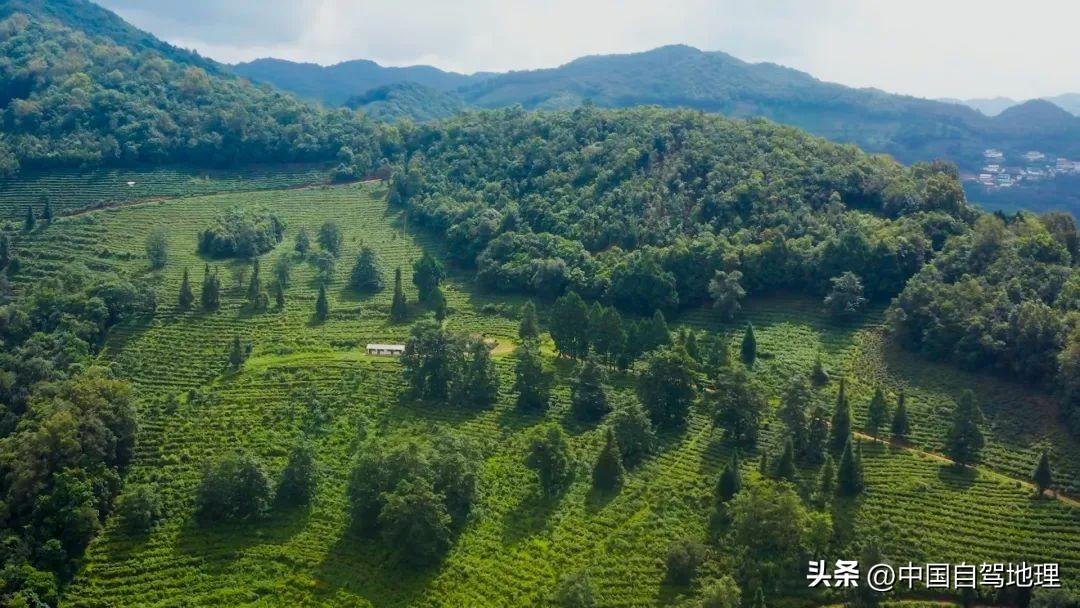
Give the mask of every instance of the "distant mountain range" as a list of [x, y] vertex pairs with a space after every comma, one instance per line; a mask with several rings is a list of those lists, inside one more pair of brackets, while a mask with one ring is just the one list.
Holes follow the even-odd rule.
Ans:
[[819, 80], [806, 73], [770, 63], [749, 63], [722, 52], [707, 52], [683, 45], [671, 45], [644, 52], [583, 57], [555, 68], [492, 74], [462, 75], [422, 65], [402, 68], [384, 67], [370, 61], [352, 61], [328, 67], [265, 58], [233, 67], [238, 74], [329, 104], [364, 108], [368, 90], [411, 81], [423, 87], [398, 96], [390, 119], [408, 117], [421, 120], [438, 117], [465, 107], [491, 108], [519, 104], [527, 109], [567, 108], [589, 102], [606, 108], [648, 104], [691, 108], [738, 117], [761, 116], [808, 130], [823, 137], [890, 154], [904, 162], [947, 157], [969, 171], [980, 167], [984, 149], [992, 147], [1016, 154], [1033, 149], [1060, 156], [1080, 157], [1080, 119], [1047, 101], [1035, 100], [1012, 106], [994, 117], [965, 105], [887, 93], [876, 89], [858, 89]]
[[[988, 116], [996, 116], [1007, 109], [1022, 103], [1009, 97], [995, 97], [993, 98], [976, 98], [970, 99], [942, 98], [938, 101], [965, 105], [979, 111]], [[1057, 96], [1041, 98], [1052, 103], [1076, 116], [1080, 116], [1080, 93], [1067, 93]]]

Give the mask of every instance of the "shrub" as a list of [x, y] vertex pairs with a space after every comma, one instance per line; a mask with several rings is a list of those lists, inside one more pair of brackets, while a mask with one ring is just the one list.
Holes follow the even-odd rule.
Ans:
[[667, 577], [670, 582], [680, 585], [687, 585], [691, 583], [697, 574], [698, 570], [705, 560], [707, 555], [706, 548], [700, 543], [689, 539], [680, 539], [673, 542], [669, 547], [665, 562], [666, 566]]
[[199, 234], [198, 249], [199, 254], [220, 258], [229, 257], [256, 257], [270, 251], [282, 240], [285, 227], [284, 223], [275, 215], [263, 209], [252, 209], [241, 207], [233, 207], [219, 216], [213, 225], [205, 229]]
[[204, 524], [226, 521], [250, 519], [259, 516], [267, 510], [271, 493], [269, 479], [261, 465], [248, 455], [240, 453], [226, 458], [206, 468], [196, 494], [196, 511], [199, 521]]
[[119, 500], [118, 511], [125, 526], [136, 532], [145, 532], [149, 530], [159, 521], [163, 514], [163, 506], [159, 491], [155, 485], [133, 485]]

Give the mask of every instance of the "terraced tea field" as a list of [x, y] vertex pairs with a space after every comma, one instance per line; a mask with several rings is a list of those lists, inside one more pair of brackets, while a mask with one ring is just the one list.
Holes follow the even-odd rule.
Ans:
[[22, 218], [28, 204], [41, 211], [43, 196], [50, 198], [55, 213], [59, 214], [78, 209], [105, 206], [146, 198], [187, 196], [246, 190], [277, 189], [328, 182], [328, 170], [325, 166], [302, 165], [269, 165], [230, 170], [207, 170], [181, 166], [82, 170], [77, 169], [22, 173], [17, 178], [0, 180], [0, 220]]
[[[448, 280], [449, 328], [485, 334], [501, 343], [496, 360], [503, 381], [497, 408], [481, 413], [402, 403], [399, 363], [363, 354], [366, 342], [403, 340], [410, 325], [388, 323], [390, 290], [359, 298], [343, 286], [360, 243], [375, 247], [388, 273], [401, 265], [411, 300], [410, 263], [438, 245], [421, 234], [404, 234], [398, 214], [385, 206], [383, 190], [373, 184], [190, 197], [110, 209], [64, 219], [18, 242], [25, 256], [23, 283], [77, 261], [101, 271], [150, 276], [160, 286], [158, 315], [114, 331], [101, 357], [114, 363], [139, 391], [140, 442], [129, 480], [158, 482], [169, 502], [166, 521], [148, 535], [133, 535], [112, 519], [87, 554], [82, 569], [66, 593], [67, 606], [285, 605], [314, 606], [533, 606], [543, 602], [560, 572], [584, 570], [592, 577], [600, 606], [678, 605], [690, 591], [664, 583], [664, 558], [669, 542], [679, 537], [705, 538], [715, 476], [729, 456], [703, 411], [695, 411], [685, 432], [663, 437], [661, 451], [631, 473], [621, 493], [602, 501], [589, 492], [588, 469], [602, 443], [599, 429], [567, 422], [570, 364], [554, 360], [559, 382], [552, 409], [542, 417], [517, 413], [510, 390], [519, 299], [475, 293], [465, 274]], [[912, 415], [914, 450], [865, 444], [868, 489], [853, 506], [834, 512], [840, 554], [849, 552], [844, 544], [871, 537], [879, 539], [891, 561], [1057, 561], [1067, 582], [1080, 584], [1080, 509], [1060, 500], [1032, 500], [1026, 480], [1039, 445], [1054, 446], [1056, 476], [1075, 490], [1079, 448], [1058, 429], [1047, 400], [1019, 387], [914, 360], [882, 344], [879, 310], [842, 326], [827, 320], [817, 302], [793, 297], [749, 301], [737, 323], [721, 325], [707, 309], [687, 314], [677, 321], [704, 331], [723, 331], [734, 343], [746, 320], [754, 322], [762, 356], [753, 372], [769, 389], [774, 404], [787, 375], [808, 371], [819, 352], [833, 375], [847, 374], [859, 426], [874, 385], [907, 392]], [[437, 425], [452, 427], [475, 441], [484, 455], [478, 502], [469, 523], [439, 567], [409, 575], [391, 565], [385, 545], [345, 536], [345, 481], [361, 427], [378, 434], [408, 427], [422, 432]], [[219, 264], [225, 285], [222, 310], [211, 313], [177, 311], [174, 306], [183, 268], [189, 267], [197, 291], [204, 262], [195, 255], [195, 235], [218, 211], [231, 204], [263, 205], [287, 222], [286, 241], [262, 259], [265, 285], [277, 256], [292, 255], [292, 237], [301, 226], [313, 233], [326, 218], [338, 222], [347, 237], [329, 294], [332, 314], [324, 324], [312, 323], [317, 283], [308, 265], [296, 263], [285, 310], [254, 314], [243, 308], [244, 292], [230, 277], [230, 264]], [[320, 486], [310, 510], [227, 527], [199, 527], [192, 521], [192, 493], [203, 465], [241, 446], [262, 459], [275, 479], [301, 433], [313, 440], [320, 465]], [[545, 419], [565, 422], [581, 465], [569, 493], [552, 506], [536, 506], [534, 481], [522, 462], [527, 432]], [[988, 417], [988, 466], [961, 474], [921, 451], [939, 449], [953, 395], [964, 387], [977, 388]], [[169, 228], [170, 260], [164, 271], [149, 275], [143, 249], [144, 237], [158, 224]], [[254, 353], [239, 372], [226, 373], [227, 345], [237, 333], [254, 344]], [[716, 575], [731, 566], [729, 548], [720, 546], [705, 568]], [[780, 425], [770, 416], [763, 446], [776, 449]], [[314, 391], [327, 407], [312, 413], [306, 397]], [[614, 391], [630, 391], [629, 377], [616, 377]], [[833, 382], [819, 397], [831, 404], [836, 386]], [[164, 402], [169, 393], [182, 397], [175, 410]], [[812, 484], [816, 471], [802, 471], [803, 485]], [[753, 454], [743, 474], [756, 476]], [[429, 313], [413, 308], [411, 321]]]

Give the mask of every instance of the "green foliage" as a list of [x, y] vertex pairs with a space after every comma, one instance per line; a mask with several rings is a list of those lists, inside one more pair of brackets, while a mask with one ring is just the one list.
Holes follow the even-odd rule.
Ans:
[[623, 327], [623, 321], [621, 316], [614, 307], [602, 307], [597, 303], [590, 314], [589, 327], [589, 337], [594, 353], [609, 365], [614, 365], [626, 350], [627, 335]]
[[276, 490], [275, 499], [276, 506], [291, 508], [306, 506], [310, 503], [315, 493], [318, 483], [318, 473], [314, 452], [311, 446], [305, 443], [301, 443], [292, 449]]
[[796, 475], [794, 449], [791, 438], [785, 440], [783, 449], [775, 464], [774, 473], [777, 478], [794, 481]]
[[548, 424], [535, 430], [530, 442], [525, 461], [526, 465], [536, 473], [543, 496], [549, 498], [560, 496], [568, 487], [573, 478], [573, 464], [569, 445], [562, 429], [558, 425]]
[[575, 292], [571, 292], [556, 300], [552, 308], [552, 318], [560, 320], [550, 327], [551, 335], [557, 349], [563, 354], [578, 359], [584, 358], [588, 354], [589, 344], [589, 313], [586, 304]]
[[302, 256], [306, 255], [310, 251], [311, 245], [311, 239], [306, 228], [301, 227], [295, 238], [294, 250]]
[[740, 351], [742, 359], [746, 366], [752, 368], [757, 356], [757, 343], [752, 322], [748, 324], [744, 333], [740, 347]]
[[1045, 492], [1053, 483], [1053, 476], [1051, 470], [1049, 459], [1049, 451], [1044, 449], [1041, 454], [1038, 462], [1032, 474], [1032, 479], [1036, 486], [1038, 496], [1042, 496]]
[[766, 411], [766, 401], [759, 387], [741, 370], [722, 371], [715, 380], [712, 392], [707, 395], [710, 401], [715, 425], [723, 429], [726, 438], [735, 443], [745, 445], [753, 445], [757, 441], [760, 425]]
[[220, 304], [221, 283], [215, 268], [212, 274], [208, 264], [204, 271], [204, 277], [200, 296], [202, 308], [207, 311], [215, 310], [219, 308]]
[[407, 302], [402, 285], [402, 278], [401, 267], [395, 269], [394, 290], [390, 310], [390, 318], [392, 322], [399, 323], [405, 321], [408, 315]]
[[178, 307], [182, 310], [188, 310], [194, 305], [195, 297], [190, 284], [189, 273], [188, 269], [185, 267], [178, 297]]
[[261, 465], [246, 453], [236, 453], [206, 467], [196, 492], [195, 505], [197, 518], [205, 525], [209, 525], [232, 521], [259, 518], [269, 507], [271, 492], [269, 479]]
[[540, 412], [546, 410], [549, 404], [552, 384], [552, 377], [544, 368], [544, 363], [538, 346], [533, 340], [527, 340], [520, 345], [517, 350], [517, 361], [515, 365], [515, 380], [513, 389], [517, 394], [516, 404], [520, 410], [532, 412]]
[[479, 338], [471, 338], [466, 341], [451, 383], [450, 399], [452, 403], [472, 409], [484, 409], [492, 407], [496, 401], [500, 381], [491, 356], [491, 346]]
[[23, 225], [23, 231], [28, 233], [33, 231], [36, 227], [37, 223], [37, 219], [36, 214], [32, 206], [27, 205]]
[[831, 454], [826, 454], [823, 464], [820, 471], [818, 483], [818, 493], [819, 497], [822, 502], [826, 501], [835, 492], [837, 478], [833, 459]]
[[431, 439], [412, 436], [387, 438], [366, 442], [362, 445], [349, 479], [347, 491], [352, 531], [369, 537], [378, 532], [399, 563], [415, 567], [427, 567], [442, 557], [470, 513], [476, 494], [476, 456], [471, 447], [453, 435], [439, 432]]
[[622, 460], [621, 451], [613, 431], [609, 426], [605, 436], [605, 443], [598, 457], [593, 469], [592, 481], [595, 488], [603, 492], [613, 492], [622, 486], [625, 476], [625, 470]]
[[408, 386], [410, 396], [417, 399], [443, 400], [448, 397], [453, 373], [462, 349], [459, 339], [432, 322], [420, 321], [413, 326], [402, 357], [403, 375]]
[[328, 317], [330, 312], [325, 285], [320, 285], [315, 305], [315, 310], [314, 317], [317, 322], [324, 322]]
[[667, 580], [677, 585], [689, 585], [696, 578], [698, 571], [707, 559], [707, 550], [704, 545], [694, 540], [684, 538], [673, 541], [669, 546], [665, 560], [666, 574]]
[[906, 440], [911, 430], [907, 412], [905, 394], [901, 392], [898, 398], [897, 408], [893, 415], [890, 428], [892, 439], [895, 441], [902, 441]]
[[260, 295], [263, 295], [260, 273], [260, 266], [258, 258], [252, 261], [252, 269], [247, 290], [247, 298], [249, 305], [258, 310], [259, 306]]
[[349, 286], [355, 290], [367, 292], [375, 292], [381, 290], [384, 285], [381, 266], [375, 250], [368, 246], [362, 246], [350, 273]]
[[289, 255], [280, 255], [274, 262], [273, 272], [276, 282], [283, 289], [288, 287], [291, 281], [292, 269], [292, 263]]
[[877, 437], [881, 427], [889, 417], [888, 407], [882, 389], [877, 387], [867, 409], [866, 424], [867, 433], [872, 436]]
[[582, 363], [572, 388], [570, 409], [576, 419], [587, 422], [594, 422], [604, 417], [611, 409], [603, 383], [605, 378], [605, 374], [595, 359], [590, 357]]
[[383, 505], [378, 517], [383, 539], [400, 563], [415, 567], [426, 567], [436, 562], [452, 544], [452, 519], [444, 503], [444, 497], [435, 491], [433, 481], [429, 478], [422, 477], [417, 479], [403, 479], [393, 488], [382, 495]]
[[983, 421], [982, 413], [975, 400], [974, 394], [970, 391], [964, 391], [958, 400], [953, 415], [953, 424], [946, 438], [945, 453], [953, 460], [959, 464], [974, 464], [979, 461], [982, 449], [985, 445], [985, 439], [980, 427]]
[[848, 315], [859, 311], [867, 301], [864, 295], [864, 289], [860, 277], [849, 271], [830, 279], [831, 287], [824, 300], [825, 307], [835, 316]]
[[741, 490], [743, 485], [740, 468], [740, 461], [737, 449], [733, 454], [731, 459], [725, 466], [718, 479], [714, 494], [718, 505], [719, 504], [727, 503], [737, 495]]
[[422, 304], [429, 304], [435, 291], [439, 288], [440, 283], [446, 275], [443, 265], [426, 251], [424, 255], [413, 265], [413, 282], [417, 289], [418, 299]]
[[609, 417], [608, 423], [614, 434], [619, 449], [622, 461], [627, 468], [631, 468], [639, 464], [656, 450], [656, 438], [653, 426], [644, 408], [636, 401], [631, 400], [616, 407]]
[[707, 583], [704, 588], [701, 604], [701, 608], [740, 608], [742, 600], [742, 592], [735, 580], [729, 575], [725, 575], [718, 580]]
[[146, 243], [146, 253], [151, 268], [157, 270], [163, 268], [166, 264], [168, 260], [168, 236], [166, 230], [162, 227], [157, 227], [148, 235]]
[[843, 449], [837, 470], [836, 490], [839, 495], [851, 497], [859, 494], [864, 488], [863, 472], [861, 460], [851, 446], [853, 441], [849, 439]]
[[730, 501], [728, 508], [731, 517], [730, 540], [739, 557], [737, 571], [745, 586], [776, 585], [777, 581], [783, 580], [785, 569], [795, 568], [808, 541], [810, 517], [799, 496], [785, 483], [764, 480], [749, 484]]
[[792, 378], [785, 389], [777, 415], [787, 428], [789, 438], [793, 445], [793, 457], [796, 453], [803, 458], [809, 450], [809, 431], [807, 417], [807, 412], [813, 400], [813, 395], [810, 385], [805, 376], [800, 375]]
[[552, 603], [559, 608], [592, 608], [596, 605], [594, 585], [586, 573], [579, 571], [562, 575], [555, 586], [552, 596]]
[[341, 230], [337, 223], [328, 219], [320, 227], [317, 236], [318, 241], [322, 250], [336, 257], [340, 254], [343, 238]]
[[820, 354], [815, 359], [813, 368], [811, 372], [810, 378], [814, 385], [819, 387], [828, 384], [830, 378], [823, 365]]
[[285, 227], [284, 223], [274, 214], [264, 209], [235, 206], [228, 209], [218, 216], [213, 224], [199, 233], [197, 251], [203, 255], [217, 258], [234, 257], [254, 258], [270, 251], [282, 240]]
[[164, 506], [159, 490], [155, 485], [147, 484], [140, 484], [128, 487], [125, 493], [120, 497], [117, 510], [125, 525], [130, 529], [138, 533], [145, 533], [154, 527], [160, 520], [164, 513]]
[[833, 452], [840, 452], [850, 440], [852, 435], [852, 417], [851, 408], [846, 393], [846, 378], [841, 378], [835, 406], [830, 424], [829, 447]]
[[637, 393], [654, 426], [663, 429], [674, 428], [685, 423], [695, 396], [693, 362], [682, 348], [677, 347], [660, 350], [647, 357], [644, 370], [637, 381]]
[[518, 337], [523, 341], [537, 340], [540, 336], [540, 329], [535, 306], [532, 300], [529, 300], [523, 305], [521, 319], [518, 330]]
[[230, 344], [229, 355], [229, 365], [232, 370], [237, 370], [242, 366], [248, 355], [248, 348], [243, 344], [239, 335], [235, 335]]
[[713, 305], [724, 320], [730, 321], [737, 315], [741, 308], [741, 302], [747, 293], [740, 284], [743, 276], [739, 270], [729, 272], [717, 270], [708, 287], [709, 294], [713, 301]]

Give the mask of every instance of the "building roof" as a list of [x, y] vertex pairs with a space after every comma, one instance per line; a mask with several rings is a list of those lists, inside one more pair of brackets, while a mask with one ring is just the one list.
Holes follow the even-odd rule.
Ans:
[[368, 350], [405, 350], [405, 344], [384, 344], [373, 343], [365, 345]]

